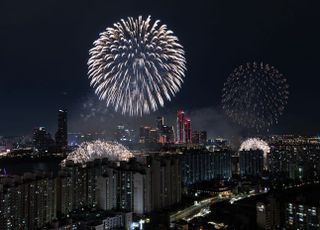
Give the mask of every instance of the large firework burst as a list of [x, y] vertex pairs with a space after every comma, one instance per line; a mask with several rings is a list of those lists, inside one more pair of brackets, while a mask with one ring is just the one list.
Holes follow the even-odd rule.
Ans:
[[91, 83], [100, 99], [106, 101], [107, 106], [113, 106], [116, 111], [121, 111], [122, 114], [136, 115], [140, 115], [157, 110], [159, 106], [163, 106], [165, 99], [170, 101], [172, 97], [180, 90], [186, 70], [184, 52], [183, 48], [176, 37], [171, 30], [168, 30], [166, 25], [160, 25], [159, 19], [152, 23], [150, 16], [145, 20], [140, 16], [135, 19], [131, 17], [116, 23], [111, 27], [107, 28], [94, 43], [94, 47], [90, 51], [90, 57], [88, 62], [89, 68], [89, 76]]
[[111, 161], [125, 161], [129, 160], [129, 158], [133, 157], [133, 154], [126, 148], [122, 145], [117, 143], [111, 142], [106, 142], [98, 140], [97, 141], [89, 142], [85, 142], [80, 145], [77, 149], [68, 155], [68, 157], [61, 163], [64, 165], [66, 161], [72, 161], [75, 163], [83, 163], [95, 160], [96, 159], [108, 158]]
[[281, 73], [275, 68], [267, 64], [253, 62], [237, 67], [230, 75], [224, 85], [222, 97], [222, 106], [227, 115], [235, 122], [247, 128], [253, 128], [259, 131], [272, 125], [278, 123], [278, 118], [283, 112], [287, 103], [289, 93], [287, 81]]

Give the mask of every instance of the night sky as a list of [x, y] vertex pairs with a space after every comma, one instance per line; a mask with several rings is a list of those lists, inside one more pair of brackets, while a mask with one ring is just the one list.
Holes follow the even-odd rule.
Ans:
[[100, 128], [99, 122], [104, 122], [107, 130], [111, 124], [126, 122], [127, 118], [111, 112], [104, 112], [105, 117], [89, 117], [84, 122], [79, 114], [84, 112], [82, 106], [95, 98], [87, 78], [87, 67], [88, 51], [100, 32], [120, 19], [128, 16], [151, 15], [153, 19], [159, 19], [175, 32], [185, 49], [188, 69], [182, 89], [172, 101], [165, 104], [165, 108], [142, 119], [128, 119], [128, 123], [139, 123], [144, 119], [152, 121], [158, 114], [169, 114], [173, 117], [177, 107], [184, 107], [193, 119], [195, 128], [205, 128], [213, 135], [225, 135], [238, 132], [241, 128], [228, 121], [220, 110], [221, 90], [228, 75], [235, 67], [248, 61], [261, 61], [273, 65], [285, 75], [290, 85], [290, 94], [288, 106], [278, 125], [272, 128], [270, 132], [287, 133], [318, 134], [320, 126], [320, 108], [318, 103], [320, 96], [319, 56], [320, 50], [320, 16], [317, 1], [295, 0], [230, 1], [226, 0], [186, 1], [164, 0], [158, 1], [112, 0], [0, 0], [0, 95], [1, 101], [0, 124], [0, 135], [14, 135], [29, 134], [35, 126], [45, 126], [54, 131], [56, 124], [57, 110], [62, 107], [68, 108], [70, 115], [70, 131], [79, 131], [85, 127], [94, 129], [94, 123]]

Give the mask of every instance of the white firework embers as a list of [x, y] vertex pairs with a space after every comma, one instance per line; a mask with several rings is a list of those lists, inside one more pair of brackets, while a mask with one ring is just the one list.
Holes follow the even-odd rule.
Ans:
[[94, 43], [94, 47], [89, 51], [90, 57], [88, 61], [89, 70], [88, 74], [91, 81], [91, 85], [100, 99], [106, 101], [107, 106], [112, 106], [116, 111], [133, 116], [141, 116], [152, 111], [156, 111], [159, 107], [164, 105], [165, 100], [170, 100], [180, 89], [185, 75], [186, 67], [185, 53], [181, 44], [171, 30], [168, 30], [166, 25], [161, 25], [159, 19], [152, 23], [150, 16], [145, 20], [140, 16], [135, 19], [131, 17], [116, 23], [106, 29]]
[[107, 158], [111, 161], [128, 161], [133, 155], [129, 150], [122, 145], [117, 143], [111, 142], [106, 142], [98, 140], [97, 141], [89, 142], [85, 142], [81, 144], [80, 145], [77, 149], [68, 155], [68, 157], [61, 163], [65, 164], [66, 161], [72, 161], [76, 164], [81, 164], [92, 161], [96, 159], [100, 159]]
[[224, 85], [222, 97], [222, 106], [226, 114], [235, 122], [245, 127], [255, 129], [259, 131], [278, 123], [278, 119], [282, 114], [287, 104], [289, 94], [287, 80], [276, 68], [267, 64], [254, 62], [252, 63], [247, 63], [236, 68], [230, 75]]

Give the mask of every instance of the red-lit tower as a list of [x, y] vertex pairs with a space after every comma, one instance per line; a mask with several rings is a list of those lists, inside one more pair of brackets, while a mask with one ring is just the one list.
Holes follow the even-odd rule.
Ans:
[[176, 143], [179, 144], [187, 144], [192, 143], [192, 134], [191, 123], [191, 119], [185, 117], [185, 112], [181, 109], [180, 108], [177, 112], [177, 126]]
[[185, 140], [184, 124], [185, 118], [185, 114], [183, 110], [181, 109], [180, 108], [177, 112], [177, 134], [176, 138], [177, 136], [176, 143], [179, 144], [183, 144]]

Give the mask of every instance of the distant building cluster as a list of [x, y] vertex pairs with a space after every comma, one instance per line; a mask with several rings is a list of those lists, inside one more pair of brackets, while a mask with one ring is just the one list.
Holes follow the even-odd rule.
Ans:
[[164, 117], [157, 117], [156, 122], [156, 127], [144, 126], [140, 127], [139, 138], [139, 143], [144, 144], [179, 144], [185, 145], [185, 144], [189, 145], [193, 144], [200, 145], [198, 144], [205, 145], [207, 142], [207, 131], [202, 131], [192, 130], [191, 119], [186, 117], [184, 110], [181, 109], [177, 111], [176, 126], [175, 130], [174, 126], [166, 125], [165, 122]]
[[156, 127], [142, 126], [139, 131], [139, 143], [142, 144], [173, 144], [175, 140], [175, 136], [174, 129], [172, 126], [165, 125], [164, 117], [157, 117], [156, 122]]
[[290, 179], [295, 180], [305, 180], [310, 179], [310, 180], [319, 178], [320, 174], [320, 144], [318, 138], [311, 138], [299, 137], [285, 136], [283, 137], [274, 137], [270, 142], [271, 150], [268, 158], [269, 164], [269, 170], [271, 174], [278, 175], [282, 175]]
[[135, 130], [126, 128], [124, 125], [118, 125], [116, 131], [114, 133], [114, 140], [120, 143], [127, 144], [135, 143], [136, 141], [136, 132]]
[[[11, 158], [18, 161], [22, 157], [30, 156], [29, 160], [35, 159], [39, 156], [50, 159], [56, 156], [60, 159], [66, 159], [61, 162], [59, 171], [52, 173], [34, 172], [18, 176], [7, 174], [6, 168], [0, 168], [0, 229], [12, 230], [17, 229], [92, 229], [141, 228], [142, 224], [133, 218], [143, 218], [154, 213], [161, 213], [183, 203], [183, 196], [193, 199], [199, 196], [213, 196], [224, 199], [234, 196], [232, 203], [238, 199], [238, 194], [242, 194], [264, 193], [273, 189], [284, 189], [320, 182], [320, 138], [283, 135], [250, 138], [244, 141], [239, 148], [233, 148], [228, 140], [223, 138], [209, 139], [205, 130], [193, 130], [191, 120], [181, 108], [177, 113], [175, 126], [166, 124], [164, 117], [157, 117], [154, 126], [141, 126], [138, 132], [124, 125], [115, 126], [111, 141], [105, 141], [107, 134], [103, 132], [81, 133], [68, 133], [67, 110], [58, 110], [58, 126], [54, 139], [44, 126], [34, 129], [32, 140], [15, 137], [8, 138], [0, 137], [0, 158]], [[271, 196], [256, 203], [256, 224], [262, 229], [278, 229], [280, 225], [285, 229], [319, 229], [319, 206], [300, 199], [285, 199], [281, 201]], [[53, 153], [64, 153], [58, 156]]]
[[68, 152], [85, 142], [100, 140], [115, 141], [133, 149], [140, 145], [141, 146], [151, 146], [151, 149], [156, 146], [165, 145], [206, 145], [208, 140], [207, 132], [203, 130], [192, 130], [191, 120], [185, 116], [185, 112], [181, 109], [177, 111], [176, 125], [170, 125], [165, 123], [165, 118], [161, 116], [157, 117], [155, 122], [155, 126], [151, 126], [145, 125], [140, 127], [139, 130], [135, 130], [123, 124], [115, 125], [115, 129], [112, 131], [111, 135], [105, 131], [93, 132], [88, 132], [84, 133], [80, 132], [68, 132], [68, 118], [67, 110], [60, 110], [58, 111], [57, 130], [54, 136], [50, 134], [46, 127], [37, 127], [33, 129], [31, 140], [23, 139], [20, 137], [0, 138], [0, 157], [7, 154], [7, 152], [11, 152], [10, 156], [14, 156], [16, 155], [23, 156], [29, 154], [29, 148], [33, 149], [32, 154], [40, 157], [60, 154], [65, 156], [67, 152]]
[[65, 151], [67, 149], [68, 145], [68, 139], [67, 118], [67, 111], [65, 110], [59, 110], [58, 113], [58, 126], [57, 131], [55, 135], [55, 139], [53, 139], [51, 135], [47, 131], [45, 127], [39, 127], [34, 129], [33, 136], [33, 146], [36, 152], [40, 153], [41, 154]]

